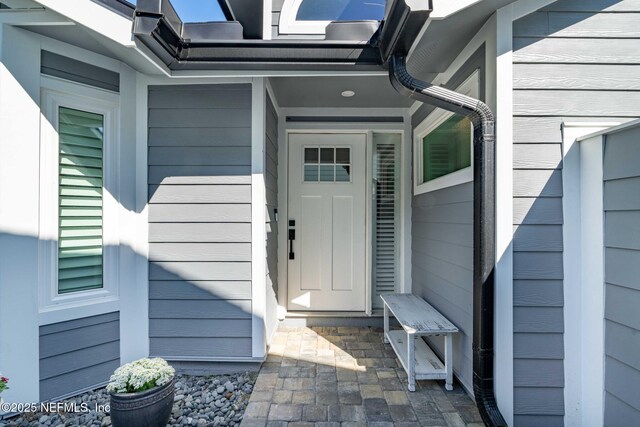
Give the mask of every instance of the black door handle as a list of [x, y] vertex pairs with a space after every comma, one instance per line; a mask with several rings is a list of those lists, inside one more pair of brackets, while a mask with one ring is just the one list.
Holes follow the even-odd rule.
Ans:
[[295, 220], [289, 220], [288, 238], [289, 242], [289, 260], [293, 260], [295, 259], [295, 255], [293, 249], [293, 242], [295, 239]]

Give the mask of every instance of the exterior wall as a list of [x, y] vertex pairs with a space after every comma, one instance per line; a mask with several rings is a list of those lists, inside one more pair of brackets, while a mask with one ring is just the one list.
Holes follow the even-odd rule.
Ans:
[[632, 77], [634, 64], [640, 64], [639, 37], [640, 9], [634, 1], [621, 2], [560, 0], [513, 23], [513, 165], [514, 227], [513, 250], [514, 306], [514, 411], [516, 425], [562, 425], [564, 421], [564, 353], [563, 337], [564, 331], [563, 293], [562, 182], [562, 122], [599, 120], [624, 121], [640, 115], [640, 95], [637, 78]]
[[269, 339], [276, 324], [278, 292], [278, 226], [276, 216], [278, 209], [278, 117], [270, 96], [267, 94], [266, 98], [265, 147], [265, 176], [266, 198], [266, 261], [267, 323], [267, 339]]
[[149, 87], [148, 179], [149, 190], [149, 330], [151, 355], [176, 360], [211, 360], [252, 356], [251, 327], [251, 86], [247, 84], [231, 85], [174, 85]]
[[604, 231], [605, 293], [605, 394], [604, 423], [608, 426], [623, 426], [640, 425], [640, 399], [637, 394], [640, 381], [640, 314], [638, 310], [640, 303], [640, 284], [638, 280], [640, 273], [640, 192], [640, 127], [636, 126], [606, 136], [605, 142], [603, 171], [604, 179], [604, 211], [605, 227]]
[[116, 92], [119, 92], [120, 86], [120, 77], [118, 73], [83, 62], [45, 50], [41, 50], [41, 73], [68, 80]]
[[47, 400], [77, 393], [82, 390], [95, 388], [106, 383], [113, 372], [120, 364], [119, 319], [119, 312], [103, 314], [39, 327], [40, 360], [39, 364], [40, 386], [40, 400]]
[[[454, 371], [467, 390], [471, 391], [473, 382], [472, 375], [473, 291], [473, 183], [469, 182], [435, 191], [421, 194], [413, 197], [412, 208], [412, 292], [430, 303], [458, 327], [461, 332], [455, 336], [453, 341]], [[453, 90], [464, 82], [475, 70], [480, 69], [480, 97], [484, 100], [486, 79], [484, 74], [485, 50], [481, 47], [449, 80], [444, 86]], [[434, 108], [423, 104], [412, 116], [412, 124], [415, 129]], [[440, 338], [428, 340], [442, 356], [444, 353], [444, 344]]]
[[[40, 98], [42, 88], [54, 82], [57, 88], [66, 87], [71, 98], [86, 92], [87, 85], [117, 93], [120, 88], [136, 87], [136, 73], [119, 61], [6, 24], [0, 28], [0, 178], [0, 350], [0, 362], [3, 372], [12, 379], [12, 387], [2, 396], [8, 402], [31, 402], [79, 393], [84, 389], [105, 383], [122, 360], [146, 356], [145, 343], [130, 338], [136, 334], [122, 329], [119, 320], [123, 313], [144, 312], [144, 308], [134, 299], [128, 289], [135, 284], [136, 272], [141, 262], [146, 268], [146, 261], [133, 249], [137, 243], [135, 233], [126, 233], [140, 224], [141, 210], [136, 208], [136, 184], [131, 178], [136, 172], [135, 142], [115, 150], [118, 154], [110, 159], [118, 172], [116, 187], [106, 189], [113, 201], [112, 218], [117, 218], [116, 234], [110, 235], [118, 246], [109, 248], [119, 264], [118, 269], [112, 276], [121, 289], [119, 295], [77, 304], [63, 304], [45, 309], [39, 306], [41, 296], [52, 283], [53, 271], [44, 267], [43, 249], [52, 245], [55, 234], [44, 233], [40, 224], [51, 212], [44, 209], [42, 200], [49, 196], [42, 189], [41, 172], [58, 166], [42, 163], [41, 142], [45, 107]], [[120, 121], [122, 125], [113, 141], [135, 141], [135, 123], [136, 89], [121, 95]], [[127, 344], [128, 357], [122, 359], [120, 341]], [[15, 184], [15, 176], [20, 176], [20, 186]], [[127, 303], [121, 305], [119, 300], [127, 298]], [[55, 81], [46, 76], [56, 76]]]

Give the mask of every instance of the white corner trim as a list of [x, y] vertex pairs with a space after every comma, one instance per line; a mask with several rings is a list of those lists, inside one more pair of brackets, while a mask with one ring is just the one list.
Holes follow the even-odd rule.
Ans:
[[252, 290], [252, 358], [263, 358], [266, 353], [266, 223], [265, 219], [266, 211], [266, 195], [264, 174], [265, 168], [265, 117], [266, 88], [264, 78], [255, 78], [252, 84], [252, 133], [251, 156], [251, 209], [252, 213], [251, 240], [252, 266], [251, 270]]
[[582, 259], [581, 269], [582, 297], [581, 301], [582, 319], [582, 347], [579, 352], [582, 356], [581, 388], [582, 392], [582, 418], [579, 425], [586, 426], [591, 424], [604, 425], [604, 356], [605, 349], [604, 310], [605, 291], [604, 278], [604, 227], [603, 178], [603, 154], [607, 136], [596, 136], [580, 142], [580, 175], [581, 179], [580, 192], [581, 205], [580, 209], [581, 215]]
[[[496, 244], [495, 291], [494, 337], [495, 356], [494, 361], [495, 393], [498, 406], [508, 425], [514, 425], [514, 415], [513, 316], [513, 143], [513, 72], [512, 49], [512, 9], [508, 7], [496, 11], [495, 50], [491, 58], [491, 49], [487, 48], [487, 61], [494, 60], [495, 74], [494, 78], [496, 129]], [[491, 78], [487, 72], [487, 79]]]
[[122, 244], [130, 247], [130, 251], [123, 251], [123, 256], [133, 256], [131, 262], [121, 264], [120, 313], [120, 350], [121, 364], [149, 356], [149, 286], [148, 271], [149, 267], [148, 210], [148, 187], [147, 183], [148, 165], [147, 161], [148, 149], [148, 90], [145, 77], [123, 64], [121, 72], [121, 94], [122, 104], [121, 108], [123, 141], [132, 141], [122, 150], [126, 150], [126, 155], [121, 153], [121, 161], [126, 163], [130, 169], [120, 178], [128, 182], [135, 182], [135, 185], [120, 189], [134, 205], [134, 209], [121, 209], [121, 214], [125, 216], [127, 229]]
[[[564, 342], [565, 354], [564, 365], [565, 385], [564, 389], [565, 411], [565, 426], [576, 427], [586, 425], [602, 425], [603, 407], [602, 395], [604, 377], [602, 355], [604, 351], [603, 308], [604, 283], [603, 270], [603, 182], [602, 161], [603, 137], [599, 134], [578, 144], [577, 139], [619, 124], [607, 122], [572, 123], [564, 122], [563, 127], [563, 197], [562, 201], [564, 222], [563, 231], [564, 253], [563, 259], [564, 279]], [[594, 386], [600, 388], [596, 390], [586, 389]], [[593, 420], [602, 420], [594, 424]]]

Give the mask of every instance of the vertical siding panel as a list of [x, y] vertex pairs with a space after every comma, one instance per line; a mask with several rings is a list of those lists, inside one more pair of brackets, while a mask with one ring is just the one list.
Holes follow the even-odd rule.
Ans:
[[150, 351], [152, 356], [160, 356], [175, 360], [239, 357], [251, 357], [251, 332], [246, 319], [251, 317], [250, 271], [251, 220], [250, 177], [251, 153], [251, 88], [249, 84], [225, 85], [187, 85], [153, 86], [149, 87], [149, 239], [152, 249], [150, 263]]

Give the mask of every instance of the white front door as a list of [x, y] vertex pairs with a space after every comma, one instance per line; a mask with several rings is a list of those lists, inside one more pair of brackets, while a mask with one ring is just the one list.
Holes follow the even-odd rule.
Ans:
[[[295, 239], [288, 240], [288, 310], [347, 311], [365, 311], [366, 225], [366, 134], [305, 134], [291, 133], [289, 137], [289, 160], [288, 229], [295, 230]], [[293, 237], [289, 230], [288, 238]]]

